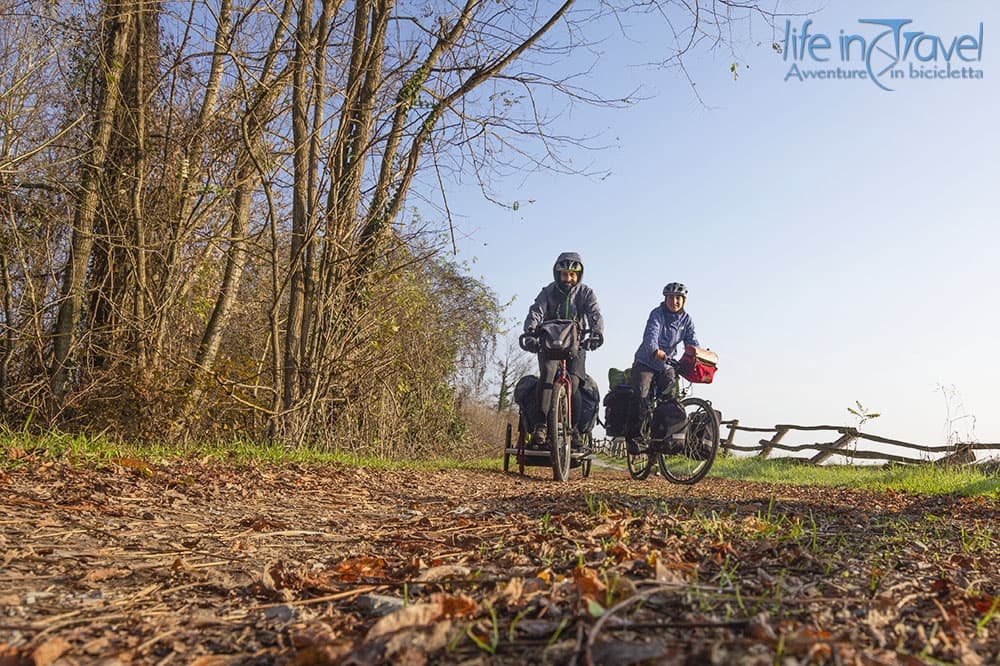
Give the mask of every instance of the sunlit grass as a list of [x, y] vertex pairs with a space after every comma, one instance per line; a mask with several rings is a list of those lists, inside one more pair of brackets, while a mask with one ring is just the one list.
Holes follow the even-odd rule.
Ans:
[[[325, 465], [387, 470], [501, 469], [502, 459], [493, 458], [470, 461], [445, 458], [418, 460], [398, 460], [347, 452], [334, 452], [306, 447], [296, 448], [241, 439], [178, 446], [160, 442], [147, 442], [140, 445], [119, 442], [103, 436], [86, 436], [55, 431], [33, 434], [0, 428], [0, 468], [14, 468], [42, 460], [58, 460], [78, 465], [103, 466], [128, 458], [159, 464], [188, 459], [241, 466], [262, 465]], [[814, 466], [787, 459], [761, 459], [753, 457], [718, 457], [709, 476], [740, 480], [813, 486], [844, 487], [877, 491], [890, 490], [912, 494], [1000, 497], [1000, 477], [987, 475], [975, 468], [926, 465], [861, 466], [835, 465]], [[613, 466], [622, 461], [608, 459]]]
[[14, 468], [42, 460], [58, 460], [72, 464], [98, 467], [114, 463], [126, 458], [136, 459], [155, 465], [186, 459], [229, 464], [237, 466], [264, 465], [318, 465], [356, 467], [389, 470], [431, 470], [499, 468], [499, 460], [487, 465], [480, 461], [464, 461], [448, 458], [428, 460], [398, 460], [347, 452], [334, 452], [306, 447], [289, 447], [282, 444], [257, 442], [245, 439], [177, 445], [160, 442], [147, 442], [140, 445], [118, 442], [103, 436], [88, 436], [51, 431], [39, 434], [30, 434], [0, 428], [0, 468]]
[[944, 467], [932, 465], [895, 465], [887, 466], [811, 465], [786, 459], [763, 460], [758, 458], [720, 457], [715, 462], [710, 476], [752, 481], [851, 488], [881, 491], [890, 490], [921, 495], [1000, 496], [1000, 478], [988, 475], [972, 467]]

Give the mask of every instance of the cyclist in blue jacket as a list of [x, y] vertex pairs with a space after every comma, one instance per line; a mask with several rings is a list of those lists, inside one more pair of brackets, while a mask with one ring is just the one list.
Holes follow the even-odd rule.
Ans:
[[654, 383], [658, 392], [666, 398], [677, 398], [671, 394], [675, 385], [676, 371], [667, 360], [673, 358], [680, 342], [687, 346], [699, 346], [693, 321], [684, 308], [688, 292], [687, 287], [683, 283], [671, 282], [665, 286], [662, 292], [664, 301], [650, 313], [646, 323], [642, 342], [635, 354], [631, 374], [631, 381], [633, 388], [633, 400], [629, 415], [626, 438], [630, 454], [638, 453], [634, 441], [648, 410], [648, 395]]
[[[583, 261], [577, 252], [563, 252], [558, 257], [553, 267], [553, 281], [541, 290], [530, 308], [524, 324], [524, 333], [531, 333], [544, 321], [559, 319], [574, 320], [597, 335], [592, 339], [590, 349], [596, 349], [603, 341], [603, 319], [594, 291], [583, 282]], [[548, 430], [543, 420], [551, 404], [554, 380], [560, 361], [547, 359], [540, 349], [538, 353], [540, 376], [537, 405], [538, 411], [535, 416], [536, 425], [531, 439], [536, 442], [545, 442]], [[567, 372], [570, 376], [572, 384], [571, 410], [574, 415], [580, 414], [581, 407], [580, 384], [586, 376], [586, 349], [582, 349], [576, 358], [567, 360]], [[578, 445], [580, 434], [574, 428], [573, 437], [574, 446]]]

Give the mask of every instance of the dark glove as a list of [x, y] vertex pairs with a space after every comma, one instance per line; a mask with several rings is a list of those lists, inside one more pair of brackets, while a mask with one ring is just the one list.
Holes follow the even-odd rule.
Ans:
[[527, 352], [536, 354], [540, 352], [540, 343], [538, 339], [532, 337], [528, 337], [524, 339], [522, 347]]
[[603, 344], [604, 340], [603, 336], [598, 333], [591, 333], [582, 346], [585, 350], [590, 351], [596, 350]]

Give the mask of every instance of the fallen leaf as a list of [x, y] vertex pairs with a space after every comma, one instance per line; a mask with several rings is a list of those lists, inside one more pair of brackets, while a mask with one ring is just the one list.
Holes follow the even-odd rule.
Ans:
[[35, 666], [49, 666], [70, 649], [70, 645], [64, 638], [55, 635], [34, 649], [32, 653], [32, 659]]
[[351, 582], [356, 581], [364, 577], [376, 577], [382, 575], [383, 571], [386, 566], [386, 561], [379, 557], [365, 556], [363, 557], [351, 558], [340, 562], [335, 570], [336, 577], [343, 581]]
[[404, 607], [379, 619], [372, 627], [366, 636], [366, 641], [397, 632], [410, 627], [428, 625], [439, 619], [443, 614], [443, 609], [440, 603], [419, 603]]
[[475, 613], [478, 608], [478, 604], [476, 600], [469, 596], [465, 595], [452, 595], [444, 593], [438, 593], [431, 596], [432, 603], [438, 603], [441, 607], [443, 616], [450, 618], [466, 617]]
[[445, 620], [419, 630], [413, 629], [400, 632], [387, 640], [385, 648], [385, 655], [394, 666], [418, 666], [428, 663], [427, 655], [447, 646], [451, 637], [452, 622]]
[[594, 598], [598, 596], [603, 596], [608, 587], [598, 578], [599, 574], [596, 570], [586, 567], [578, 566], [573, 569], [573, 578], [582, 596], [586, 598]]
[[470, 569], [466, 567], [457, 565], [444, 565], [429, 568], [421, 573], [416, 579], [418, 582], [433, 582], [451, 578], [467, 577], [470, 573]]
[[155, 471], [149, 464], [144, 461], [133, 458], [123, 457], [115, 461], [118, 465], [135, 471], [148, 478], [155, 476]]
[[94, 583], [116, 578], [123, 577], [132, 573], [128, 570], [119, 568], [97, 568], [89, 571], [81, 578], [81, 582]]
[[311, 645], [300, 650], [295, 656], [292, 662], [293, 666], [330, 666], [343, 663], [345, 657], [351, 652], [352, 644], [346, 640], [342, 642], [319, 645]]
[[777, 635], [770, 623], [767, 613], [760, 613], [749, 620], [745, 630], [748, 636], [754, 639], [771, 643], [777, 641]]
[[241, 659], [239, 655], [208, 655], [197, 658], [188, 664], [188, 666], [235, 666], [235, 664], [241, 663]]
[[600, 617], [607, 611], [604, 607], [594, 599], [587, 599], [586, 604], [588, 614], [596, 618]]
[[0, 666], [22, 666], [26, 665], [26, 661], [22, 659], [18, 650], [14, 647], [8, 644], [0, 644]]

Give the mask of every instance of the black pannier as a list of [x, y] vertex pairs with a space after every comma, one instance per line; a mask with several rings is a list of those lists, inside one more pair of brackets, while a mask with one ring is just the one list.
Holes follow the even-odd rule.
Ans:
[[[710, 457], [712, 440], [710, 436], [712, 432], [711, 415], [704, 411], [698, 411], [687, 426], [688, 434], [685, 450], [687, 456], [695, 460], [706, 460]], [[717, 418], [720, 413], [715, 409]]]
[[612, 387], [603, 402], [605, 408], [604, 417], [605, 430], [608, 437], [625, 437], [628, 417], [633, 395], [633, 386], [626, 384], [620, 384]]
[[580, 382], [580, 413], [574, 416], [574, 421], [577, 431], [581, 433], [586, 433], [591, 432], [597, 420], [600, 403], [600, 398], [599, 387], [593, 377], [587, 375], [584, 381]]
[[527, 375], [520, 378], [514, 388], [513, 395], [514, 401], [518, 406], [523, 417], [528, 431], [530, 432], [542, 419], [538, 415], [538, 403], [537, 392], [540, 379], [537, 375]]
[[[526, 375], [521, 378], [514, 387], [513, 398], [525, 420], [528, 432], [543, 421], [538, 406], [538, 394], [540, 378], [536, 375]], [[588, 375], [585, 380], [580, 383], [580, 410], [578, 414], [574, 414], [574, 422], [579, 432], [586, 433], [592, 430], [597, 420], [600, 402], [599, 388], [594, 378]]]
[[686, 414], [683, 406], [677, 399], [663, 399], [657, 405], [653, 413], [650, 433], [653, 439], [664, 439], [682, 430], [686, 424]]

